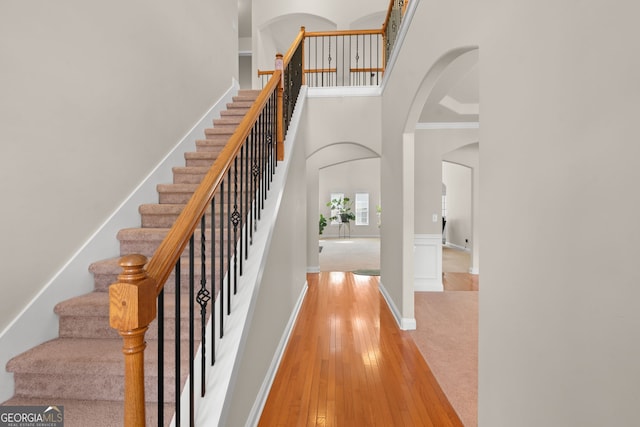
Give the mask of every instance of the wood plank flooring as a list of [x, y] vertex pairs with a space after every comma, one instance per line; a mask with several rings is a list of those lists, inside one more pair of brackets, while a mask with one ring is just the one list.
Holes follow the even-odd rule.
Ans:
[[428, 426], [441, 427], [462, 425], [409, 334], [399, 329], [378, 289], [378, 276], [355, 276], [351, 272], [308, 274], [309, 288], [262, 414], [259, 426]]

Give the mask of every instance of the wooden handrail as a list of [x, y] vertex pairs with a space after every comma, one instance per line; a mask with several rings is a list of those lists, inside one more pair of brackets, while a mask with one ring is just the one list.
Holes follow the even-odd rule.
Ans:
[[207, 208], [226, 172], [231, 166], [234, 159], [251, 130], [259, 115], [280, 80], [280, 73], [277, 69], [273, 75], [243, 119], [209, 170], [161, 244], [156, 251], [147, 267], [147, 274], [157, 282], [156, 293], [159, 294], [164, 283], [168, 278], [198, 225], [201, 217]]
[[[125, 427], [145, 427], [144, 351], [146, 347], [145, 334], [150, 324], [156, 316], [157, 297], [163, 288], [217, 190], [272, 94], [281, 84], [281, 71], [277, 70], [274, 74], [244, 117], [190, 199], [149, 262], [143, 255], [130, 255], [122, 258], [120, 264], [124, 271], [118, 277], [118, 281], [109, 287], [110, 303], [110, 324], [123, 338], [123, 349], [125, 364], [125, 376], [124, 423]], [[276, 114], [282, 117], [282, 109]]]
[[306, 32], [305, 37], [313, 37], [336, 36], [361, 35], [377, 35], [381, 34], [382, 30], [380, 29], [368, 29], [366, 30], [340, 30], [326, 31], [310, 32]]
[[380, 67], [372, 67], [358, 68], [352, 67], [351, 69], [350, 67], [350, 72], [383, 72], [384, 70], [384, 68]]
[[290, 61], [293, 55], [300, 43], [302, 43], [305, 38], [306, 34], [306, 30], [304, 26], [302, 26], [296, 38], [291, 45], [286, 53], [283, 57], [284, 67], [286, 68]]
[[319, 69], [305, 69], [304, 72], [307, 73], [311, 74], [316, 73], [335, 73], [337, 72], [337, 68], [321, 68]]
[[381, 32], [382, 30], [383, 34], [386, 32], [386, 29], [389, 23], [391, 15], [393, 9], [393, 5], [395, 0], [390, 0], [386, 16], [382, 26]]

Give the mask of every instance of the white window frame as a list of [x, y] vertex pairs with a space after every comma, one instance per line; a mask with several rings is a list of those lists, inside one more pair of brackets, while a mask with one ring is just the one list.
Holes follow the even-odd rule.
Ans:
[[356, 226], [369, 226], [369, 211], [370, 213], [369, 204], [369, 193], [355, 193], [355, 214], [356, 218], [355, 223]]

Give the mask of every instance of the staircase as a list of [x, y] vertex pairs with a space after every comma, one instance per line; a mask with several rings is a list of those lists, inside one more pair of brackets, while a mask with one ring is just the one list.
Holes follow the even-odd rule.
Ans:
[[[94, 274], [94, 292], [59, 303], [54, 309], [59, 318], [59, 337], [27, 351], [9, 361], [7, 371], [14, 373], [15, 396], [2, 405], [64, 405], [65, 427], [110, 426], [122, 425], [124, 386], [123, 378], [124, 370], [121, 338], [109, 325], [109, 301], [108, 288], [121, 271], [117, 258], [94, 262], [88, 269]], [[136, 253], [151, 257], [188, 201], [202, 179], [260, 92], [241, 90], [213, 124], [213, 128], [205, 129], [205, 139], [196, 141], [196, 151], [185, 153], [185, 165], [173, 168], [173, 183], [157, 185], [159, 203], [140, 205], [141, 227], [119, 230], [117, 237], [120, 243], [120, 256]], [[157, 326], [154, 320], [146, 335], [145, 369], [147, 396], [147, 425], [157, 425]], [[181, 300], [181, 345], [185, 356], [181, 356], [181, 380], [183, 385], [188, 371], [188, 260], [183, 256]], [[176, 320], [171, 318], [175, 305], [173, 297], [166, 296], [165, 301], [165, 337], [174, 337]], [[175, 396], [171, 386], [165, 393], [165, 419], [168, 424], [173, 415]], [[165, 356], [165, 378], [173, 383], [173, 351]], [[173, 275], [165, 287], [165, 294], [176, 292]], [[175, 343], [165, 339], [165, 347], [173, 349]], [[196, 266], [196, 283], [199, 283], [200, 266]], [[201, 327], [196, 315], [196, 331]]]

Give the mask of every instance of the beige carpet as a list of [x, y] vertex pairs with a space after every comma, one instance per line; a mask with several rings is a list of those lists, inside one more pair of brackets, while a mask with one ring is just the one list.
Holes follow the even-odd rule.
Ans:
[[[472, 292], [478, 289], [477, 276], [468, 275], [470, 263], [470, 253], [452, 248], [443, 247], [443, 271], [445, 275], [445, 292], [415, 292], [415, 315], [418, 328], [410, 334], [429, 365], [447, 397], [466, 427], [477, 427], [477, 405], [478, 313], [478, 292]], [[354, 239], [322, 239], [319, 244], [324, 247], [320, 253], [320, 271], [352, 271], [360, 269], [379, 269], [379, 239]]]
[[369, 269], [380, 269], [380, 242], [378, 238], [354, 238], [346, 239], [332, 238], [330, 239], [321, 239], [319, 243], [322, 249], [319, 255], [320, 271], [351, 271]]

